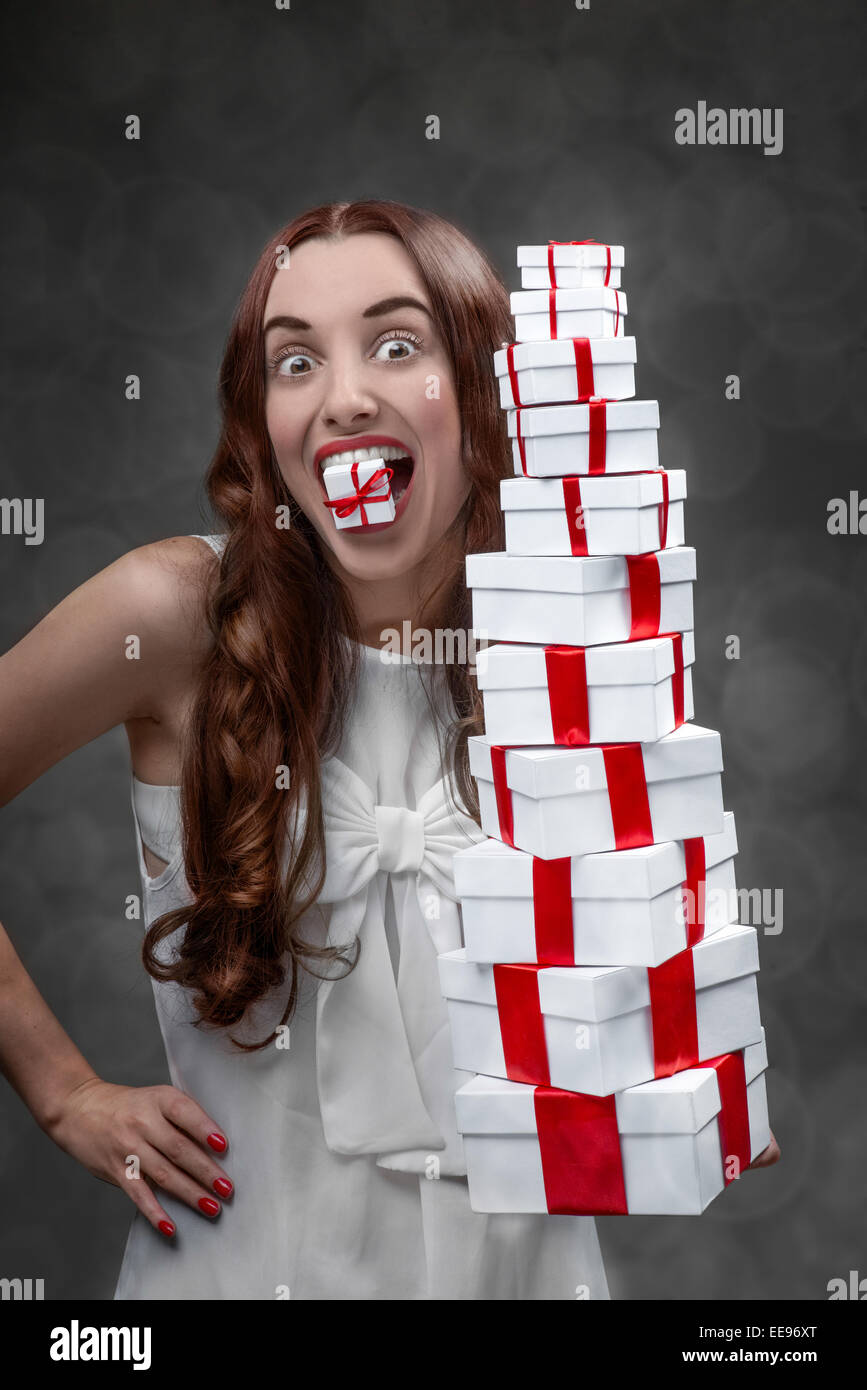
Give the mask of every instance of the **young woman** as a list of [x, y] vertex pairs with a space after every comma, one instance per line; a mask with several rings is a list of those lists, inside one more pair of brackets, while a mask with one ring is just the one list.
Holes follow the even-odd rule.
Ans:
[[[463, 570], [466, 552], [503, 548], [497, 484], [511, 469], [490, 357], [512, 335], [507, 293], [485, 257], [458, 229], [432, 214], [385, 201], [323, 205], [295, 219], [266, 246], [238, 306], [221, 369], [222, 433], [207, 483], [220, 534], [170, 539], [129, 552], [70, 595], [0, 662], [0, 800], [5, 803], [67, 753], [121, 722], [127, 728], [146, 931], [143, 945], [173, 1085], [129, 1088], [98, 1077], [53, 1017], [0, 929], [0, 1061], [45, 1133], [98, 1177], [118, 1185], [137, 1206], [115, 1295], [119, 1299], [545, 1299], [609, 1297], [593, 1218], [474, 1214], [470, 1207], [452, 1096], [466, 1076], [454, 1070], [435, 956], [462, 944], [450, 862], [454, 851], [481, 838], [465, 738], [483, 725], [468, 663], [419, 664], [406, 649], [390, 660], [394, 631], [467, 633], [472, 623]], [[383, 455], [392, 473], [393, 521], [338, 529], [320, 474], [325, 463]]]

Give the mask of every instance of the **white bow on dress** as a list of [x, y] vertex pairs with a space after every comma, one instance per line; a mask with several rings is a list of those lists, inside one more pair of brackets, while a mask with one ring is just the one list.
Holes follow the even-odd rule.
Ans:
[[[326, 879], [318, 901], [332, 904], [328, 944], [348, 947], [359, 937], [361, 952], [354, 970], [342, 978], [323, 981], [318, 988], [316, 1023], [317, 1083], [326, 1143], [331, 1150], [347, 1154], [376, 1153], [381, 1167], [446, 1175], [466, 1173], [462, 1143], [455, 1126], [454, 1091], [468, 1076], [454, 1069], [446, 1005], [440, 991], [436, 956], [463, 945], [459, 906], [454, 895], [452, 857], [455, 851], [487, 838], [474, 821], [447, 799], [447, 779], [440, 780], [421, 796], [415, 809], [375, 804], [368, 785], [341, 761], [331, 757], [321, 764], [325, 829]], [[385, 929], [385, 895], [390, 877], [401, 945], [396, 981]]]

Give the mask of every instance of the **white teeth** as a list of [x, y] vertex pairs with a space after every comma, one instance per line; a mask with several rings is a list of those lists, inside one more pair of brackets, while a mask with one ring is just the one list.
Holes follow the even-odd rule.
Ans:
[[319, 465], [321, 472], [333, 465], [367, 461], [377, 458], [382, 458], [387, 461], [410, 457], [409, 451], [395, 446], [381, 445], [343, 451], [326, 456]]

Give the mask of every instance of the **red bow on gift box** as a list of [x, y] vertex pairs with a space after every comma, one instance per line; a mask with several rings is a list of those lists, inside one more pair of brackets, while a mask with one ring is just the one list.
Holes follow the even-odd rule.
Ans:
[[[387, 500], [390, 494], [389, 485], [394, 470], [386, 467], [378, 468], [364, 484], [359, 485], [358, 480], [359, 461], [355, 461], [351, 467], [351, 475], [355, 493], [342, 498], [326, 500], [325, 505], [335, 511], [336, 515], [343, 519], [350, 515], [358, 507], [361, 513], [361, 524], [368, 524], [365, 503], [377, 502]], [[379, 496], [374, 494], [384, 485], [384, 490]]]
[[553, 250], [555, 246], [604, 245], [606, 253], [606, 269], [604, 281], [604, 287], [609, 285], [611, 266], [611, 250], [610, 245], [599, 243], [593, 239], [585, 239], [581, 241], [553, 241], [549, 240], [548, 245], [547, 259], [550, 285], [555, 286], [554, 256]]

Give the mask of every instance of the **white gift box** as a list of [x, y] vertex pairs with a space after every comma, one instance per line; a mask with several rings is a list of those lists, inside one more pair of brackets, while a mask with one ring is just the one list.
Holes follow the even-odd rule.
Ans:
[[[731, 1140], [737, 1128], [731, 1106], [724, 1107], [720, 1076], [714, 1067], [700, 1066], [620, 1091], [613, 1096], [627, 1214], [699, 1215], [735, 1175]], [[463, 1136], [471, 1207], [478, 1212], [548, 1212], [550, 1208], [537, 1122], [535, 1086], [478, 1075], [455, 1092], [457, 1127]], [[750, 1163], [771, 1143], [765, 1077], [767, 1056], [763, 1031], [761, 1040], [742, 1049], [748, 1129], [747, 1151]], [[587, 1167], [581, 1164], [577, 1179], [592, 1182], [599, 1162], [582, 1134], [573, 1137], [573, 1150], [587, 1155]], [[579, 1196], [572, 1207], [558, 1205], [556, 1209], [583, 1214], [613, 1209], [606, 1202], [598, 1205]], [[552, 1192], [565, 1184], [551, 1182]]]
[[[468, 737], [470, 771], [477, 781], [482, 829], [486, 835], [503, 840], [546, 860], [721, 833], [724, 823], [721, 778], [723, 764], [719, 732], [686, 723], [656, 742], [578, 747], [525, 747], [500, 749], [485, 735]], [[495, 756], [503, 772], [496, 772]], [[499, 805], [495, 777], [500, 787]], [[504, 823], [511, 814], [511, 828]]]
[[521, 272], [521, 284], [524, 289], [548, 288], [554, 286], [565, 288], [606, 285], [611, 288], [620, 288], [621, 274], [625, 261], [623, 246], [588, 243], [555, 243], [551, 245], [522, 245], [517, 248], [517, 264]]
[[[696, 575], [696, 553], [694, 547], [681, 546], [639, 557], [615, 556], [516, 556], [501, 552], [478, 552], [466, 556], [466, 583], [472, 592], [473, 630], [492, 640], [585, 646], [628, 641], [638, 636], [693, 630], [693, 585]], [[659, 624], [656, 632], [634, 631], [635, 617], [643, 614], [647, 595], [640, 581], [653, 585], [658, 581]]]
[[671, 841], [630, 849], [572, 856], [566, 876], [547, 872], [548, 864], [493, 837], [456, 853], [453, 860], [455, 891], [460, 903], [467, 961], [481, 962], [657, 966], [687, 947], [690, 922], [707, 938], [737, 919], [738, 907], [734, 858], [738, 854], [734, 814], [725, 811], [723, 831], [697, 838], [703, 849], [703, 879], [688, 888], [687, 851], [682, 841]]
[[[633, 473], [659, 468], [658, 435], [660, 420], [658, 402], [654, 400], [572, 403], [507, 410], [507, 429], [512, 442], [514, 472], [519, 475], [541, 478], [601, 473]], [[604, 429], [594, 433], [592, 426], [604, 410]]]
[[634, 336], [602, 339], [561, 339], [511, 344], [495, 352], [493, 359], [495, 373], [498, 379], [501, 406], [508, 407], [577, 402], [593, 396], [618, 401], [635, 395], [636, 342]]
[[[322, 476], [327, 494], [330, 500], [347, 499], [346, 508], [330, 509], [335, 526], [340, 529], [362, 525], [373, 525], [394, 519], [395, 505], [390, 486], [390, 477], [384, 476], [378, 484], [371, 487], [371, 480], [378, 471], [387, 468], [384, 458], [374, 458], [364, 461], [329, 465], [324, 468]], [[355, 506], [349, 508], [349, 499], [358, 497]], [[341, 517], [338, 510], [346, 510], [347, 514]]]
[[510, 292], [510, 307], [515, 323], [515, 340], [520, 342], [559, 338], [600, 337], [614, 338], [625, 335], [625, 318], [628, 311], [626, 294], [617, 289], [598, 286], [586, 288], [522, 290]]
[[[757, 933], [753, 926], [731, 924], [690, 948], [692, 975], [681, 966], [691, 964], [687, 955], [658, 970], [678, 976], [667, 995], [657, 974], [655, 1012], [675, 1015], [661, 1020], [659, 1051], [655, 1047], [650, 974], [646, 966], [526, 966], [469, 962], [463, 949], [438, 956], [441, 991], [447, 1002], [455, 1068], [462, 1070], [600, 1096], [604, 1096], [684, 1067], [666, 1048], [664, 1028], [676, 1035], [676, 1050], [695, 1063], [761, 1040], [761, 1026], [756, 979], [759, 964]], [[513, 992], [511, 1008], [519, 1011], [520, 1022], [510, 1031], [510, 996]], [[497, 980], [507, 1002], [500, 1008]], [[680, 976], [695, 980], [693, 993]], [[696, 1050], [689, 1052], [690, 1037], [694, 1036]]]
[[539, 644], [497, 643], [476, 652], [475, 673], [484, 703], [485, 734], [497, 744], [567, 744], [653, 741], [672, 731], [678, 722], [693, 719], [692, 667], [695, 657], [693, 632], [684, 632], [677, 651], [677, 637], [667, 636], [587, 647], [575, 666], [574, 648], [547, 650]]
[[659, 470], [649, 473], [557, 478], [519, 477], [500, 480], [500, 501], [505, 521], [506, 553], [516, 555], [619, 555], [643, 553], [684, 544], [684, 499], [686, 495], [686, 474], [684, 470]]

